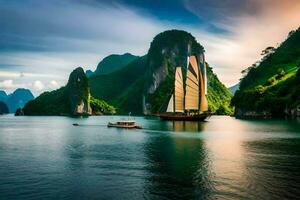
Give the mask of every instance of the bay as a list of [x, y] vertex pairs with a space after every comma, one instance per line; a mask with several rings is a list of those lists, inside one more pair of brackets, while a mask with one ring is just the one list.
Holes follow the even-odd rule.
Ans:
[[[130, 130], [107, 128], [107, 123], [119, 120], [127, 117], [121, 116], [101, 116], [85, 118], [51, 117], [15, 117], [11, 115], [0, 116], [0, 199], [297, 199], [300, 195], [300, 122], [296, 120], [239, 120], [224, 116], [214, 116], [206, 122], [171, 122], [161, 121], [157, 118], [133, 117], [144, 129], [139, 130]], [[79, 123], [78, 127], [72, 126], [72, 123]]]

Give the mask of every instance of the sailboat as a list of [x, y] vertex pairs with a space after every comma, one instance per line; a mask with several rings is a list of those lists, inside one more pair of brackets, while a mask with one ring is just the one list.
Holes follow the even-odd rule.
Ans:
[[200, 68], [198, 65], [197, 58], [196, 56], [189, 56], [187, 59], [187, 71], [185, 81], [182, 73], [182, 67], [176, 67], [175, 74], [175, 78], [174, 89], [169, 101], [166, 112], [158, 114], [162, 120], [169, 120], [192, 121], [203, 121], [212, 114], [208, 111], [208, 104], [206, 96], [207, 90], [207, 82], [205, 61], [204, 64], [200, 64]]

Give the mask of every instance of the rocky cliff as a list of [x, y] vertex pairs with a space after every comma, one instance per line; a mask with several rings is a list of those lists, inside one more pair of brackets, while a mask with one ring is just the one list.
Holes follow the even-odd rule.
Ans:
[[[170, 30], [158, 34], [152, 41], [147, 55], [140, 57], [121, 69], [106, 75], [93, 76], [90, 78], [91, 84], [91, 91], [92, 95], [110, 102], [117, 107], [117, 112], [123, 114], [130, 112], [133, 114], [143, 114], [143, 101], [144, 99], [149, 114], [155, 114], [165, 107], [168, 101], [170, 93], [173, 87], [176, 66], [186, 66], [187, 58], [188, 55], [197, 55], [202, 64], [206, 64], [204, 60], [204, 49], [191, 34], [184, 31], [176, 30]], [[225, 86], [221, 83], [213, 72], [211, 68], [207, 65], [209, 81], [208, 82], [208, 97], [209, 105], [212, 111], [218, 111], [219, 114], [229, 114], [231, 111], [229, 104], [232, 95]]]
[[88, 79], [85, 74], [83, 69], [80, 67], [72, 71], [72, 73], [70, 74], [68, 82], [66, 88], [67, 95], [69, 99], [70, 110], [72, 115], [91, 115], [92, 111], [90, 105], [90, 91]]
[[115, 112], [114, 108], [105, 102], [101, 100], [97, 99], [93, 99], [91, 104], [91, 98], [89, 85], [89, 81], [81, 67], [79, 67], [72, 71], [72, 73], [70, 74], [68, 82], [66, 86], [51, 92], [45, 92], [32, 101], [28, 102], [25, 106], [23, 110], [25, 115], [58, 115], [85, 116], [93, 114], [91, 107], [93, 107], [97, 113], [95, 114], [109, 114]]
[[203, 46], [199, 44], [191, 34], [184, 31], [174, 30], [170, 30], [159, 34], [155, 37], [150, 46], [148, 53], [148, 59], [147, 63], [149, 71], [148, 74], [149, 74], [146, 87], [145, 88], [145, 109], [146, 113], [158, 113], [166, 110], [167, 104], [174, 87], [175, 72], [175, 68], [179, 66], [183, 66], [183, 77], [186, 73], [187, 59], [188, 56], [193, 55], [197, 56], [199, 64], [207, 66], [208, 86], [208, 98], [210, 110], [217, 112], [217, 110], [221, 114], [228, 114], [232, 111], [229, 106], [231, 95], [227, 89], [218, 79], [209, 66], [205, 61], [204, 50]]

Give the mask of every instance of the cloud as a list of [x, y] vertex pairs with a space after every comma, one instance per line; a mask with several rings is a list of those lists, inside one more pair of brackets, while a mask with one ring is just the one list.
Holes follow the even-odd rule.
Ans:
[[13, 80], [9, 79], [10, 80], [6, 80], [0, 81], [0, 90], [4, 90], [10, 92], [16, 89], [17, 88], [27, 88], [29, 86], [30, 88], [31, 84], [29, 83], [17, 83]]
[[60, 88], [59, 87], [59, 83], [57, 81], [53, 80], [49, 82], [51, 83], [48, 84], [48, 88], [52, 90]]
[[[201, 18], [206, 18], [225, 32], [221, 34], [218, 33], [204, 34], [209, 37], [203, 39], [206, 49], [207, 59], [214, 67], [219, 77], [225, 84], [230, 85], [236, 83], [241, 76], [240, 72], [247, 67], [259, 60], [261, 51], [268, 46], [276, 46], [285, 39], [290, 31], [300, 27], [300, 1], [296, 0], [288, 0], [284, 1], [278, 0], [252, 0], [240, 1], [243, 5], [234, 1], [229, 1], [213, 0], [211, 6], [202, 6], [198, 1], [190, 0], [186, 2], [186, 7]], [[217, 17], [211, 18], [202, 13], [208, 13], [207, 11], [216, 13]], [[201, 41], [201, 36], [196, 37]]]
[[[205, 24], [191, 24], [172, 21], [160, 20], [158, 16], [154, 16], [142, 9], [126, 6], [119, 1], [113, 3], [91, 0], [87, 1], [73, 0], [54, 0], [50, 1], [42, 0], [6, 1], [0, 0], [0, 81], [13, 80], [14, 85], [24, 83], [38, 94], [47, 89], [55, 89], [66, 83], [68, 75], [75, 67], [82, 66], [88, 69], [94, 69], [100, 60], [107, 55], [114, 53], [122, 54], [128, 52], [138, 55], [142, 55], [146, 53], [154, 36], [163, 30], [176, 28], [190, 31], [206, 49], [206, 58], [220, 79], [228, 86], [237, 82], [240, 77], [240, 71], [253, 63], [260, 58], [260, 51], [267, 46], [273, 46], [284, 39], [289, 31], [299, 26], [299, 12], [300, 8], [298, 0], [288, 0], [284, 1], [278, 0], [247, 0], [243, 1], [237, 0], [228, 1], [218, 0], [182, 0], [185, 4], [185, 8], [190, 12], [199, 17]], [[39, 87], [35, 88], [33, 83], [40, 79]], [[54, 80], [58, 83], [58, 87], [50, 82]], [[205, 27], [216, 27], [212, 30]], [[43, 89], [38, 90], [43, 83]]]
[[120, 4], [108, 5], [99, 3], [95, 5], [81, 3], [77, 1], [57, 1], [59, 0], [47, 1], [43, 0], [39, 1], [34, 1], [26, 0], [17, 3], [13, 2], [7, 2], [2, 4], [0, 10], [0, 19], [2, 40], [0, 38], [1, 49], [6, 51], [10, 50], [14, 51], [18, 50], [35, 51], [63, 51], [72, 52], [76, 51], [95, 52], [95, 50], [100, 52], [111, 47], [120, 51], [124, 51], [125, 47], [136, 47], [135, 52], [141, 53], [141, 44], [146, 44], [157, 33], [162, 30], [157, 24], [149, 18], [145, 17], [145, 12], [143, 17], [136, 12]]
[[34, 80], [36, 81], [31, 82], [31, 79], [23, 81], [18, 79], [15, 80], [9, 79], [1, 81], [0, 82], [0, 90], [4, 90], [8, 93], [11, 93], [18, 88], [23, 88], [30, 89], [34, 96], [38, 96], [41, 92], [46, 91], [44, 90], [51, 91], [57, 89], [61, 87], [61, 84], [54, 80], [48, 82], [46, 81]]
[[[0, 68], [0, 81], [4, 79], [18, 79], [19, 82], [33, 82], [38, 78], [43, 80], [44, 85], [48, 86], [47, 82], [55, 80], [64, 85], [70, 72], [76, 67], [80, 66], [94, 70], [101, 59], [110, 54], [117, 53], [121, 54], [128, 52], [138, 55], [142, 55], [146, 53], [153, 36], [166, 29], [165, 25], [147, 16], [144, 12], [143, 17], [138, 12], [120, 4], [109, 5], [99, 3], [95, 4], [83, 3], [79, 1], [62, 1], [56, 0], [50, 1], [40, 0], [42, 1], [26, 0], [17, 2], [13, 1], [5, 2], [0, 0]], [[33, 83], [30, 89], [35, 90]], [[51, 84], [51, 88], [55, 87]]]
[[0, 77], [18, 78], [18, 77], [22, 78], [23, 77], [47, 77], [45, 78], [50, 77], [54, 77], [54, 75], [45, 74], [35, 73], [18, 72], [9, 71], [0, 71]]
[[1, 82], [0, 83], [0, 87], [4, 89], [12, 89], [10, 88], [14, 87], [13, 82], [13, 80], [5, 80]]
[[45, 87], [43, 83], [40, 81], [38, 80], [34, 82], [33, 86], [36, 91], [40, 91], [44, 89]]

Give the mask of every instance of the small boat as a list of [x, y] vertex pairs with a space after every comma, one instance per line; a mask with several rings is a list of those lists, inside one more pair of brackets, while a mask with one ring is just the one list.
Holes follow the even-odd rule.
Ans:
[[142, 129], [142, 127], [137, 125], [135, 121], [119, 121], [115, 123], [113, 123], [109, 122], [107, 126], [110, 127], [120, 128], [131, 129]]
[[79, 126], [79, 124], [78, 123], [74, 123], [71, 125], [75, 126]]

